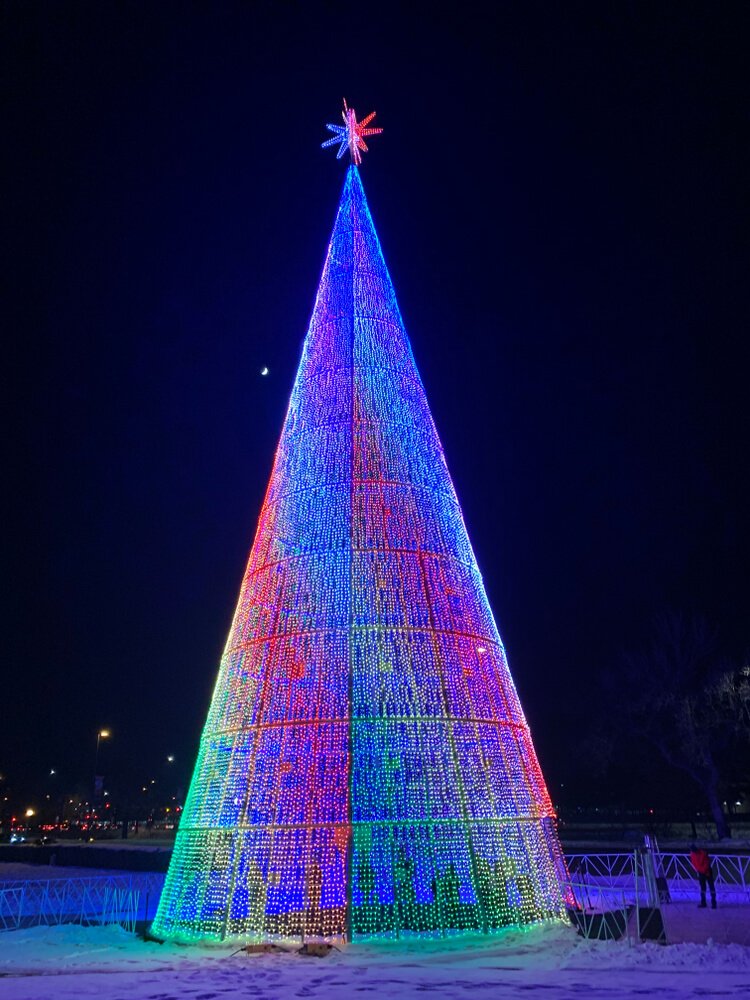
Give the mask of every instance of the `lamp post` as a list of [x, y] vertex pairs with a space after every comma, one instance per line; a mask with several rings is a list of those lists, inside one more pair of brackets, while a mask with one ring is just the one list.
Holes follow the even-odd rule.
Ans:
[[94, 800], [96, 800], [98, 791], [97, 781], [98, 777], [97, 771], [98, 769], [98, 760], [100, 744], [101, 740], [109, 738], [111, 734], [109, 730], [105, 729], [101, 729], [97, 733], [95, 758], [94, 777]]

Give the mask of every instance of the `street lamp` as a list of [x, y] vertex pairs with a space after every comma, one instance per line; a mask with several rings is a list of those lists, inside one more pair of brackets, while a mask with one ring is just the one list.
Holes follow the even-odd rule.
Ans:
[[109, 738], [111, 734], [108, 729], [100, 729], [97, 733], [94, 774], [94, 797], [96, 798], [98, 789], [97, 788], [97, 777], [99, 749], [101, 740]]

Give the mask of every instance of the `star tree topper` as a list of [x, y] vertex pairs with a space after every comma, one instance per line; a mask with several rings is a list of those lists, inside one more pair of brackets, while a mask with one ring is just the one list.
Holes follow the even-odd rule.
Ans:
[[335, 133], [335, 136], [322, 143], [322, 149], [339, 143], [340, 147], [337, 153], [337, 159], [341, 158], [348, 147], [352, 161], [358, 166], [361, 162], [361, 151], [367, 152], [368, 148], [363, 137], [382, 133], [383, 128], [366, 128], [373, 119], [377, 113], [373, 111], [360, 122], [357, 122], [355, 110], [348, 107], [346, 100], [344, 98], [342, 116], [344, 123], [344, 127], [333, 124], [327, 124], [326, 128]]

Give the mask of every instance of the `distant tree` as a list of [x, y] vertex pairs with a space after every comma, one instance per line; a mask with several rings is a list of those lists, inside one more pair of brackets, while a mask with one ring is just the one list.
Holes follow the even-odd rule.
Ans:
[[655, 620], [652, 639], [643, 650], [623, 654], [623, 669], [617, 677], [617, 695], [620, 706], [619, 716], [629, 732], [650, 744], [668, 764], [685, 772], [701, 790], [712, 815], [720, 839], [732, 836], [722, 804], [723, 790], [730, 779], [737, 779], [737, 760], [747, 760], [750, 749], [750, 668], [731, 668], [722, 654], [717, 634], [702, 617], [666, 613]]

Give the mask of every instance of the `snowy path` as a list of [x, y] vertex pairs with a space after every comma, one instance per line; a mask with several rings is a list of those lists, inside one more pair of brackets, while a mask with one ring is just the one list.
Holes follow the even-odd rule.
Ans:
[[228, 947], [199, 949], [143, 942], [119, 928], [68, 926], [12, 932], [0, 936], [0, 999], [5, 1000], [183, 1000], [221, 1000], [295, 998], [334, 1000], [369, 995], [400, 998], [428, 995], [436, 1000], [475, 997], [479, 1000], [502, 1000], [536, 992], [546, 1000], [570, 1000], [585, 997], [615, 1000], [643, 993], [672, 1000], [691, 997], [750, 997], [750, 949], [735, 945], [628, 946], [627, 942], [613, 943], [584, 942], [569, 927], [536, 928], [525, 933], [511, 932], [498, 939], [358, 944], [325, 959], [303, 958], [297, 955], [233, 955]]

